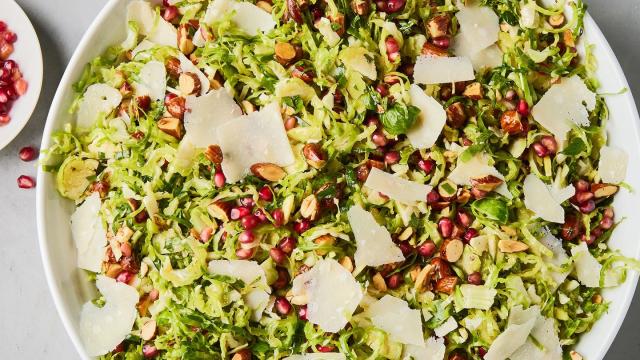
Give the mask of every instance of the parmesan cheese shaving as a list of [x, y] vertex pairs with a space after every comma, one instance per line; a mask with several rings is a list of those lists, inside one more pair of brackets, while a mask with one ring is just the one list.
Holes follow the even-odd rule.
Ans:
[[[562, 246], [562, 242], [551, 234], [546, 228], [544, 231], [544, 236], [539, 240], [542, 244], [552, 251], [553, 256], [542, 256], [545, 263], [558, 268], [565, 264], [569, 258]], [[552, 269], [548, 266], [543, 266], [542, 272], [552, 278], [556, 284], [554, 291], [561, 284], [562, 284], [570, 272], [570, 270], [566, 271], [559, 271], [555, 269]]]
[[466, 57], [434, 57], [425, 55], [421, 55], [417, 57], [414, 69], [414, 82], [422, 84], [439, 84], [473, 80], [475, 77], [473, 67], [471, 61]]
[[466, 6], [461, 8], [459, 12], [455, 15], [460, 26], [460, 31], [467, 37], [470, 48], [472, 54], [476, 53], [486, 48], [495, 43], [498, 39], [498, 35], [500, 30], [499, 23], [499, 18], [491, 8], [483, 6]]
[[77, 251], [77, 264], [79, 268], [98, 273], [101, 271], [102, 261], [105, 255], [105, 250], [107, 242], [105, 229], [102, 223], [102, 219], [100, 215], [101, 202], [100, 197], [98, 192], [93, 192], [75, 211], [71, 217], [71, 229], [72, 235]]
[[484, 358], [486, 360], [504, 360], [508, 358], [522, 346], [526, 341], [540, 314], [539, 308], [535, 306], [523, 312], [521, 306], [516, 306], [511, 311], [508, 327], [494, 340]]
[[372, 190], [377, 191], [397, 201], [407, 204], [413, 204], [416, 202], [425, 202], [427, 194], [431, 191], [432, 187], [428, 185], [421, 184], [414, 181], [407, 180], [383, 171], [377, 168], [372, 168], [366, 181], [364, 186]]
[[445, 355], [446, 348], [443, 337], [438, 339], [434, 337], [429, 337], [426, 341], [422, 346], [410, 345], [405, 346], [402, 358], [404, 360], [443, 360]]
[[99, 308], [91, 302], [85, 303], [80, 313], [80, 335], [89, 356], [100, 356], [108, 353], [121, 343], [131, 331], [137, 315], [136, 305], [139, 299], [138, 291], [130, 286], [103, 275], [97, 275], [96, 286], [105, 299], [105, 305]]
[[405, 259], [400, 249], [394, 244], [388, 231], [385, 227], [378, 224], [372, 214], [364, 210], [358, 205], [353, 205], [348, 212], [348, 217], [357, 245], [357, 249], [354, 256], [357, 269], [361, 269], [367, 266], [377, 266], [402, 261]]
[[129, 3], [127, 10], [127, 21], [134, 21], [138, 25], [140, 34], [144, 35], [151, 42], [161, 45], [175, 47], [177, 46], [177, 31], [175, 27], [157, 14], [152, 8], [151, 4], [147, 1], [136, 0]]
[[529, 336], [534, 339], [538, 343], [534, 343], [530, 338], [510, 356], [510, 360], [562, 360], [562, 349], [559, 338], [554, 326], [554, 320], [540, 316], [537, 320]]
[[549, 89], [532, 109], [531, 113], [535, 121], [554, 134], [557, 140], [562, 141], [567, 139], [566, 135], [574, 125], [585, 126], [589, 124], [588, 111], [594, 110], [596, 103], [596, 98], [594, 93], [589, 90], [583, 81], [579, 76], [575, 75], [569, 78], [565, 78], [558, 84], [552, 85]]
[[226, 0], [215, 0], [210, 3], [204, 16], [204, 20], [207, 24], [211, 24], [217, 21], [224, 19], [227, 14], [233, 12], [232, 20], [239, 29], [251, 36], [256, 36], [260, 32], [267, 33], [277, 25], [270, 14], [251, 3], [242, 1]]
[[455, 319], [454, 317], [449, 317], [447, 320], [438, 327], [434, 329], [434, 333], [437, 337], [441, 338], [458, 328], [458, 324]]
[[372, 80], [376, 80], [377, 74], [374, 58], [372, 54], [364, 48], [359, 46], [351, 46], [341, 51], [339, 57], [347, 69], [355, 71]]
[[282, 360], [345, 360], [346, 358], [344, 354], [338, 353], [309, 353], [311, 354], [306, 354], [292, 355], [285, 358]]
[[184, 126], [190, 142], [196, 147], [201, 148], [205, 148], [210, 145], [218, 143], [217, 131], [218, 127], [242, 115], [242, 111], [233, 98], [224, 87], [213, 91], [205, 95], [197, 97], [192, 95], [187, 97], [185, 106], [187, 110], [184, 115]]
[[243, 281], [245, 285], [251, 289], [244, 297], [247, 306], [253, 310], [252, 319], [255, 321], [259, 321], [269, 301], [269, 295], [270, 289], [267, 284], [266, 275], [263, 268], [256, 261], [240, 260], [211, 260], [208, 265], [208, 271], [212, 274], [227, 276], [238, 279]]
[[106, 84], [93, 84], [87, 88], [79, 105], [77, 116], [77, 126], [81, 129], [87, 129], [93, 126], [100, 115], [106, 115], [112, 112], [120, 103], [122, 99], [122, 96], [118, 90]]
[[332, 47], [336, 45], [340, 42], [340, 36], [333, 30], [331, 21], [325, 17], [321, 17], [315, 24], [315, 25], [318, 30], [324, 37], [328, 45]]
[[[489, 165], [490, 156], [483, 152], [481, 152], [474, 155], [472, 158], [465, 162], [459, 155], [456, 166], [453, 171], [449, 174], [448, 179], [461, 186], [471, 186], [471, 179], [492, 175], [504, 181], [504, 176], [493, 166]], [[461, 149], [460, 154], [463, 153]]]
[[412, 84], [409, 90], [411, 98], [411, 104], [421, 110], [416, 122], [406, 135], [413, 146], [420, 149], [427, 149], [432, 147], [439, 137], [446, 122], [446, 112], [440, 103], [432, 97], [427, 95], [419, 86]]
[[525, 178], [523, 187], [524, 199], [524, 203], [526, 208], [534, 212], [536, 216], [548, 221], [558, 223], [564, 223], [564, 210], [560, 204], [575, 194], [575, 188], [571, 185], [562, 189], [555, 189], [551, 186], [547, 185], [534, 174], [530, 174]]
[[602, 265], [597, 260], [590, 252], [585, 242], [580, 242], [579, 244], [571, 249], [571, 253], [574, 258], [574, 261], [576, 276], [579, 282], [583, 285], [592, 288], [599, 287], [600, 281], [600, 274], [602, 269]]
[[292, 291], [293, 295], [308, 298], [307, 315], [308, 321], [319, 326], [323, 331], [334, 333], [344, 328], [363, 297], [363, 293], [361, 287], [350, 272], [333, 259], [324, 259], [317, 262], [312, 269], [299, 275], [293, 280]]
[[383, 330], [390, 335], [391, 340], [405, 344], [411, 344], [420, 346], [424, 344], [421, 314], [419, 310], [411, 309], [406, 301], [397, 298], [390, 295], [385, 295], [384, 297], [369, 306], [367, 310], [367, 314], [375, 326]]
[[598, 173], [602, 181], [606, 183], [619, 183], [624, 181], [627, 172], [628, 160], [628, 155], [624, 150], [608, 146], [603, 146], [600, 151], [600, 158], [598, 166]]
[[140, 71], [139, 76], [140, 81], [135, 83], [136, 96], [141, 96], [148, 95], [152, 101], [155, 101], [164, 99], [166, 91], [166, 71], [165, 66], [163, 63], [156, 61], [150, 61], [144, 65]]

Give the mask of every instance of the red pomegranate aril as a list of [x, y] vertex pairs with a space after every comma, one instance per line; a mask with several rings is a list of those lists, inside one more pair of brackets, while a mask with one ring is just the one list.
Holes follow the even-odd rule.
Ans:
[[169, 22], [171, 22], [177, 18], [179, 14], [178, 8], [175, 6], [168, 6], [164, 9], [163, 16], [162, 14], [163, 19]]
[[433, 160], [429, 159], [420, 159], [417, 164], [419, 168], [427, 174], [431, 173], [435, 167], [435, 163]]
[[275, 262], [280, 265], [281, 264], [286, 260], [286, 255], [282, 249], [275, 247], [270, 249], [269, 254], [270, 252], [270, 256], [273, 260]]
[[0, 20], [0, 32], [2, 32], [6, 30], [7, 28], [7, 24], [3, 21]]
[[408, 241], [403, 241], [399, 243], [398, 242], [398, 247], [399, 247], [402, 253], [405, 257], [411, 254], [415, 250], [413, 246], [412, 247]]
[[275, 307], [277, 312], [281, 315], [288, 315], [291, 311], [292, 307], [288, 300], [286, 298], [282, 297], [278, 297], [275, 301]]
[[21, 79], [16, 80], [14, 84], [14, 89], [18, 96], [22, 96], [23, 95], [27, 92], [28, 88], [28, 84], [24, 79], [20, 78]]
[[6, 60], [4, 63], [3, 68], [10, 70], [18, 69], [19, 68], [17, 63], [13, 60]]
[[467, 228], [471, 225], [473, 221], [473, 217], [465, 210], [461, 209], [459, 209], [456, 214], [456, 220], [458, 224], [465, 228]]
[[579, 179], [574, 185], [576, 189], [576, 192], [585, 192], [590, 190], [590, 184], [585, 180]]
[[255, 252], [255, 248], [248, 249], [244, 249], [243, 248], [236, 250], [236, 255], [239, 259], [244, 260], [246, 260], [252, 258]]
[[269, 186], [264, 186], [259, 190], [258, 194], [261, 200], [268, 202], [271, 202], [273, 199], [273, 193]]
[[520, 99], [518, 102], [516, 110], [521, 116], [525, 117], [529, 115], [529, 106], [525, 99]]
[[19, 152], [19, 156], [21, 160], [27, 162], [36, 159], [37, 155], [37, 151], [34, 147], [28, 146], [27, 147], [23, 147]]
[[478, 234], [479, 234], [477, 230], [472, 228], [470, 228], [466, 230], [463, 236], [463, 238], [466, 243], [469, 243], [473, 238], [478, 236]]
[[594, 200], [590, 200], [585, 203], [581, 205], [580, 206], [579, 208], [581, 212], [585, 214], [590, 213], [595, 209], [595, 204]]
[[260, 223], [260, 219], [257, 216], [253, 215], [248, 215], [241, 218], [241, 223], [242, 227], [246, 230], [250, 230], [256, 227]]
[[441, 198], [439, 194], [436, 190], [431, 190], [427, 195], [426, 199], [427, 203], [428, 204], [432, 204], [437, 202], [440, 201]]
[[398, 273], [391, 275], [387, 280], [387, 285], [389, 289], [397, 289], [402, 283], [402, 275]]
[[611, 207], [607, 208], [606, 208], [603, 213], [603, 216], [606, 217], [613, 219], [614, 219], [614, 213], [613, 208], [609, 208]]
[[254, 242], [255, 238], [255, 237], [254, 233], [250, 230], [243, 230], [245, 231], [241, 232], [238, 238], [239, 241], [244, 244], [249, 244]]
[[453, 229], [453, 222], [448, 218], [443, 218], [438, 221], [438, 229], [443, 238], [448, 238], [452, 235]]
[[277, 246], [286, 254], [288, 255], [292, 253], [292, 251], [296, 248], [297, 244], [297, 242], [295, 238], [286, 236], [288, 237], [286, 237], [282, 238], [279, 242]]
[[377, 0], [376, 2], [376, 6], [378, 11], [385, 12], [388, 10], [388, 6], [387, 1], [383, 0]]
[[35, 187], [35, 181], [34, 179], [30, 177], [25, 175], [22, 175], [18, 177], [17, 182], [19, 188], [26, 189], [30, 189]]
[[389, 94], [388, 86], [386, 84], [382, 83], [378, 83], [375, 87], [376, 92], [382, 97], [387, 97]]
[[467, 282], [473, 285], [480, 285], [483, 283], [482, 276], [479, 272], [473, 272], [467, 276]]
[[144, 210], [136, 214], [134, 220], [135, 218], [136, 223], [140, 223], [145, 222], [148, 218], [148, 213]]
[[329, 345], [316, 345], [316, 349], [320, 352], [325, 353], [332, 352], [335, 350], [335, 346]]
[[387, 6], [386, 12], [391, 13], [395, 13], [400, 11], [405, 6], [406, 0], [388, 0], [386, 8]]
[[585, 192], [577, 192], [575, 196], [575, 202], [580, 205], [584, 204], [590, 200], [594, 199], [594, 194], [592, 192], [588, 191], [583, 191]]
[[202, 243], [206, 243], [210, 239], [213, 232], [213, 228], [211, 227], [207, 227], [203, 229], [200, 234], [200, 238], [199, 238]]
[[231, 209], [230, 214], [230, 218], [233, 220], [237, 220], [242, 218], [250, 214], [252, 210], [248, 207], [242, 206], [238, 206], [240, 207], [235, 207]]
[[284, 223], [284, 214], [282, 210], [280, 209], [276, 209], [272, 212], [271, 216], [272, 215], [274, 222], [275, 223], [273, 223], [275, 227], [279, 227], [283, 225]]
[[119, 282], [128, 284], [133, 279], [134, 275], [134, 274], [128, 271], [123, 271], [116, 277], [116, 281]]
[[600, 227], [605, 230], [606, 230], [610, 229], [613, 225], [614, 224], [614, 220], [610, 217], [603, 217], [601, 221], [600, 222]]
[[266, 215], [262, 209], [256, 209], [253, 214], [259, 221], [260, 224], [268, 221], [268, 219]]
[[294, 225], [294, 231], [299, 234], [301, 234], [307, 231], [310, 227], [310, 222], [307, 220], [298, 220]]
[[251, 208], [255, 205], [255, 202], [252, 197], [244, 197], [246, 198], [241, 198], [239, 201], [241, 205], [250, 209]]
[[601, 236], [604, 232], [604, 230], [600, 227], [596, 227], [596, 228], [591, 230], [591, 234], [593, 235], [597, 238]]
[[381, 130], [376, 130], [372, 135], [372, 141], [376, 146], [383, 147], [387, 145], [388, 141], [387, 139]]
[[0, 113], [0, 125], [3, 125], [9, 123], [11, 119], [9, 115], [8, 114], [4, 114]]
[[366, 118], [364, 124], [368, 127], [373, 126], [377, 128], [379, 128], [381, 125], [379, 118], [377, 116], [371, 115]]
[[400, 158], [400, 153], [397, 151], [390, 151], [386, 153], [384, 158], [386, 163], [389, 165], [393, 165], [399, 162], [401, 157]]
[[9, 31], [8, 31], [4, 33], [3, 37], [6, 42], [10, 44], [12, 44], [16, 42], [17, 40], [17, 34], [13, 32]]
[[443, 36], [444, 37], [435, 38], [432, 40], [433, 44], [440, 48], [444, 49], [448, 49], [450, 45], [450, 41], [449, 37]]
[[[398, 41], [392, 36], [388, 36], [385, 40], [385, 44], [386, 48], [387, 56], [390, 62], [394, 62], [396, 60], [400, 57], [400, 47]], [[385, 96], [387, 95], [382, 95]]]
[[553, 136], [548, 135], [542, 137], [539, 142], [546, 148], [550, 156], [556, 153], [558, 147], [557, 142]]
[[549, 151], [548, 150], [545, 146], [538, 142], [536, 142], [531, 145], [531, 146], [533, 150], [536, 154], [538, 157], [543, 158], [549, 155]]
[[217, 188], [223, 188], [226, 182], [226, 178], [224, 174], [220, 171], [217, 171], [214, 176], [214, 183]]
[[593, 244], [596, 240], [597, 238], [595, 234], [591, 233], [588, 237], [585, 233], [581, 237], [581, 241], [586, 242], [589, 246]]
[[483, 357], [487, 354], [487, 350], [483, 347], [478, 347], [477, 350], [478, 355], [483, 359], [485, 358]]
[[277, 290], [283, 289], [287, 287], [289, 283], [290, 277], [288, 272], [286, 269], [279, 267], [276, 268], [278, 276], [276, 280], [272, 285], [273, 288]]
[[422, 256], [426, 258], [428, 258], [432, 257], [435, 253], [437, 249], [435, 244], [434, 242], [430, 240], [420, 245], [417, 249], [418, 253]]
[[298, 316], [301, 320], [306, 321], [307, 321], [307, 306], [305, 305], [303, 306], [301, 306], [298, 310]]
[[152, 358], [156, 357], [159, 353], [158, 349], [154, 346], [153, 345], [145, 344], [142, 349], [143, 356], [146, 358]]

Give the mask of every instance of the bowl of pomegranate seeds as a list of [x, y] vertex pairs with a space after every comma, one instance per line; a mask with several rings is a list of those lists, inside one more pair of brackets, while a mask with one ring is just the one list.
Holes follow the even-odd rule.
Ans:
[[0, 150], [13, 140], [25, 126], [35, 109], [40, 93], [43, 74], [43, 66], [41, 50], [37, 35], [29, 19], [22, 9], [12, 0], [0, 0], [0, 60]]

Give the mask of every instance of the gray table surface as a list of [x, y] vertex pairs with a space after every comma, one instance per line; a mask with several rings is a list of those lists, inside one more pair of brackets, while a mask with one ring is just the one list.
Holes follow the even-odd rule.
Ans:
[[[82, 35], [107, 0], [17, 0], [33, 22], [41, 42], [45, 68], [42, 94], [35, 113], [26, 128], [10, 145], [0, 152], [0, 285], [0, 359], [78, 359], [77, 354], [64, 330], [53, 304], [43, 273], [37, 241], [35, 217], [35, 191], [18, 190], [15, 179], [22, 174], [36, 175], [36, 163], [21, 163], [17, 157], [18, 149], [26, 145], [39, 145], [50, 102], [67, 63]], [[591, 14], [605, 33], [621, 63], [640, 108], [640, 68], [637, 64], [640, 58], [640, 24], [640, 2], [636, 0], [587, 0]], [[640, 292], [637, 292], [628, 315], [606, 358], [611, 360], [640, 358]]]

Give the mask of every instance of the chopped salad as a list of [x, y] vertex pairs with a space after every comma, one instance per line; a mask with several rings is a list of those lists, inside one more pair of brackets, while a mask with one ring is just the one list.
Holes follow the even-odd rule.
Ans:
[[599, 93], [591, 45], [581, 43], [586, 4], [504, 0], [461, 1], [441, 0], [261, 0], [254, 2], [227, 0], [169, 0], [160, 5], [137, 0], [127, 4], [127, 37], [90, 62], [74, 88], [77, 96], [70, 110], [74, 120], [54, 134], [44, 167], [54, 174], [59, 194], [77, 204], [70, 225], [78, 256], [78, 265], [97, 286], [97, 297], [84, 305], [80, 318], [81, 337], [88, 355], [108, 359], [451, 359], [580, 359], [572, 347], [608, 309], [601, 290], [623, 283], [628, 269], [638, 264], [606, 246], [619, 220], [611, 204], [616, 193], [625, 191], [626, 152], [606, 144], [607, 106]]

